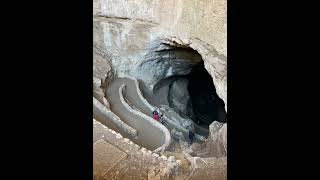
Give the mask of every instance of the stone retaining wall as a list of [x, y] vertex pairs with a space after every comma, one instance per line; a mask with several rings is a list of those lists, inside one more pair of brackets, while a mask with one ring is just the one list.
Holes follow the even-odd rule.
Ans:
[[96, 98], [93, 97], [93, 117], [103, 124], [109, 127], [110, 128], [115, 130], [119, 132], [125, 136], [133, 138], [137, 138], [137, 134], [138, 134], [137, 130], [134, 129], [125, 123], [116, 115], [99, 102]]
[[[124, 74], [118, 76], [121, 77], [131, 79], [135, 82], [135, 88], [137, 92], [140, 99], [145, 106], [148, 107], [151, 112], [158, 107], [153, 106], [146, 100], [142, 94], [141, 90], [140, 89], [138, 80], [136, 78], [126, 75], [122, 75]], [[174, 122], [174, 120], [173, 120], [164, 114], [163, 116], [166, 123], [167, 123], [176, 128], [176, 130], [183, 132], [185, 137], [188, 137], [189, 130]], [[198, 134], [195, 134], [195, 138], [200, 141], [204, 141], [205, 139], [206, 138]]]
[[[154, 139], [149, 138], [144, 140], [143, 139], [144, 143], [152, 143], [152, 146], [157, 146], [156, 144], [158, 144], [158, 148], [154, 150], [156, 152], [164, 150], [169, 146], [171, 138], [170, 133], [167, 128], [160, 123], [155, 121], [155, 120], [145, 114], [131, 108], [128, 103], [124, 100], [123, 93], [125, 93], [125, 85], [123, 84], [119, 89], [119, 94], [120, 100], [124, 107], [135, 116], [138, 118], [136, 120], [144, 120], [143, 125], [149, 127], [145, 129], [144, 133], [150, 133], [150, 136], [147, 137], [151, 137]], [[136, 121], [138, 122], [136, 123], [142, 123], [140, 122]], [[160, 142], [160, 144], [157, 143]], [[156, 135], [154, 134], [157, 133]], [[139, 139], [139, 134], [138, 137]]]

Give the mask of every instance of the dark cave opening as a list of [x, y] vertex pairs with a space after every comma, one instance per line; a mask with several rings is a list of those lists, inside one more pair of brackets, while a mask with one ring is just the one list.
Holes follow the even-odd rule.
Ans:
[[192, 72], [185, 76], [189, 80], [188, 86], [188, 90], [190, 97], [194, 116], [192, 118], [194, 122], [201, 126], [207, 128], [214, 121], [225, 123], [227, 122], [226, 113], [224, 107], [225, 105], [222, 99], [217, 95], [215, 87], [213, 83], [212, 78], [204, 67], [204, 61], [192, 67]]
[[225, 105], [223, 101], [217, 94], [212, 78], [205, 68], [204, 66], [204, 62], [201, 55], [195, 50], [189, 47], [178, 47], [166, 44], [162, 44], [161, 48], [151, 52], [146, 57], [146, 61], [142, 64], [146, 67], [152, 67], [153, 71], [154, 72], [158, 73], [158, 80], [151, 92], [144, 88], [144, 94], [151, 104], [161, 108], [164, 105], [168, 106], [178, 113], [181, 117], [191, 119], [194, 123], [196, 132], [205, 136], [208, 136], [208, 129], [210, 124], [215, 121], [226, 123], [227, 117], [224, 107]]
[[[169, 78], [163, 79], [160, 84], [166, 82], [170, 82], [168, 96], [168, 100], [170, 107], [174, 109], [183, 117], [187, 117], [193, 120], [195, 124], [203, 128], [208, 129], [210, 124], [214, 121], [217, 121], [223, 123], [227, 123], [227, 115], [224, 108], [225, 105], [222, 99], [217, 95], [215, 87], [213, 83], [212, 78], [204, 67], [204, 61], [193, 66], [191, 72], [186, 75], [176, 75]], [[186, 102], [182, 102], [187, 105], [185, 113], [183, 112], [176, 107], [171, 99], [174, 98], [170, 96], [176, 96], [175, 97], [179, 94], [182, 98], [178, 99], [181, 101], [187, 100], [189, 95], [189, 100]], [[186, 81], [187, 86], [180, 86], [179, 92], [173, 93], [171, 91], [173, 85], [177, 82], [182, 80]], [[185, 92], [182, 88], [186, 88], [188, 95]]]

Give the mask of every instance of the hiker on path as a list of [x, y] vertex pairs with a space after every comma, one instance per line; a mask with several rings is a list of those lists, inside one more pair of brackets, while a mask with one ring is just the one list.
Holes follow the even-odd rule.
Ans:
[[159, 114], [157, 110], [154, 110], [153, 113], [153, 119], [156, 119], [154, 120], [159, 121]]
[[195, 134], [194, 133], [192, 130], [189, 130], [189, 136], [190, 144], [192, 144], [194, 139]]
[[160, 116], [160, 121], [163, 125], [164, 121], [164, 118], [162, 113]]

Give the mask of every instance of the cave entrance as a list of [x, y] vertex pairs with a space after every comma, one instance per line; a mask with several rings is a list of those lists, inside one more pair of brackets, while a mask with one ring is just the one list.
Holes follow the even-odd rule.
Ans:
[[215, 87], [213, 83], [212, 78], [204, 67], [204, 61], [194, 66], [193, 67], [191, 73], [185, 76], [188, 80], [188, 91], [190, 96], [191, 104], [192, 102], [193, 117], [191, 117], [197, 124], [206, 128], [214, 121], [226, 123], [226, 118], [225, 105], [222, 99], [217, 95]]
[[209, 132], [207, 131], [210, 125], [213, 121], [217, 121], [222, 123], [226, 123], [227, 119], [223, 100], [217, 95], [215, 87], [213, 83], [212, 78], [204, 67], [204, 63], [203, 61], [193, 66], [190, 73], [186, 75], [175, 75], [168, 78], [164, 79], [159, 82], [157, 87], [161, 87], [161, 84], [169, 83], [167, 100], [170, 107], [174, 109], [182, 117], [186, 118], [190, 118], [194, 123], [196, 132], [202, 135], [207, 136]]
[[148, 99], [156, 106], [160, 107], [164, 104], [168, 106], [185, 118], [187, 117], [194, 122], [196, 132], [203, 135], [207, 136], [209, 125], [214, 121], [226, 123], [227, 119], [223, 101], [217, 94], [212, 78], [205, 68], [203, 59], [199, 53], [190, 47], [177, 47], [169, 45], [166, 45], [164, 49], [159, 51], [154, 52], [153, 57], [157, 57], [150, 62], [155, 62], [154, 67], [160, 67], [157, 69], [163, 69], [158, 81], [154, 86], [152, 94]]

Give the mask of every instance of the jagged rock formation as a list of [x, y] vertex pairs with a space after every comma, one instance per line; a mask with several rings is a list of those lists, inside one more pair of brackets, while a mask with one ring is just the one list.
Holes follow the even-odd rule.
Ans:
[[[135, 81], [130, 81], [113, 86], [118, 82], [116, 77], [129, 75], [139, 79], [143, 88], [152, 95], [156, 94], [163, 95], [169, 92], [169, 86], [157, 86], [162, 80], [171, 78], [177, 75], [187, 75], [194, 65], [204, 60], [205, 68], [211, 76], [218, 95], [224, 102], [227, 112], [227, 61], [226, 0], [207, 1], [187, 0], [179, 0], [175, 1], [167, 0], [93, 0], [94, 9], [93, 18], [93, 56], [94, 96], [93, 105], [95, 117], [105, 125], [131, 139], [134, 143], [115, 133], [107, 133], [99, 137], [94, 134], [97, 151], [103, 147], [113, 149], [118, 153], [119, 161], [113, 160], [115, 165], [109, 166], [102, 174], [96, 173], [95, 179], [105, 179], [109, 177], [116, 179], [184, 179], [226, 179], [227, 133], [227, 124], [212, 123], [207, 130], [193, 124], [191, 120], [181, 116], [168, 107], [169, 103], [165, 98], [161, 99], [159, 103], [165, 115], [167, 132], [172, 132], [171, 136], [176, 136], [180, 144], [181, 152], [190, 162], [182, 176], [176, 176], [180, 171], [178, 167], [186, 163], [176, 162], [179, 166], [168, 163], [165, 159], [161, 162], [149, 156], [158, 156], [135, 144], [142, 144], [148, 149], [153, 150], [160, 146], [162, 148], [155, 150], [163, 151], [166, 143], [165, 133], [151, 123], [136, 125], [134, 119], [148, 122], [148, 118], [155, 107], [149, 104], [143, 97], [139, 89], [129, 90], [140, 85]], [[205, 143], [200, 144], [203, 137], [198, 134], [195, 138], [200, 142], [194, 144], [191, 150], [188, 145], [184, 145], [189, 129], [196, 129], [209, 136]], [[162, 137], [151, 137], [152, 142], [146, 138], [141, 142], [136, 141], [151, 127]], [[136, 148], [126, 149], [125, 141]], [[94, 133], [101, 133], [100, 128], [94, 126]], [[130, 154], [130, 152], [140, 148], [137, 155]], [[104, 167], [103, 162], [98, 162], [95, 167]], [[104, 139], [109, 143], [97, 142], [99, 138]], [[117, 146], [125, 155], [109, 145]], [[147, 169], [140, 164], [149, 165], [154, 168]], [[98, 159], [108, 155], [100, 154]], [[172, 148], [178, 144], [171, 144]], [[125, 174], [121, 172], [130, 172]]]
[[170, 87], [168, 94], [168, 98], [170, 106], [177, 112], [181, 114], [192, 116], [193, 115], [192, 111], [193, 112], [190, 98], [188, 90], [188, 80], [184, 78], [180, 78], [173, 82], [171, 86]]
[[93, 180], [102, 180], [113, 179], [117, 180], [128, 179], [146, 179], [150, 180], [154, 179], [161, 180], [180, 180], [184, 179], [193, 180], [207, 180], [211, 179], [218, 180], [226, 180], [226, 157], [216, 158], [215, 157], [207, 158], [192, 157], [188, 154], [180, 153], [172, 153], [168, 152], [161, 154], [155, 153], [140, 146], [125, 138], [120, 134], [108, 128], [93, 118], [93, 141], [94, 145], [93, 149], [94, 153], [93, 158]]
[[[153, 149], [147, 144], [151, 142], [155, 143], [163, 143], [161, 139], [158, 142], [157, 138], [161, 135], [161, 131], [154, 133], [158, 126], [162, 126], [161, 124], [151, 119], [150, 123], [157, 123], [156, 126], [151, 127], [147, 127], [148, 123], [139, 124], [139, 126], [135, 126], [137, 122], [146, 121], [148, 116], [141, 114], [144, 113], [149, 114], [154, 108], [142, 97], [137, 80], [128, 78], [116, 78], [111, 82], [107, 88], [107, 94], [109, 95], [111, 108], [114, 112], [118, 112], [120, 116], [127, 112], [132, 119], [126, 119], [126, 117], [119, 118], [108, 109], [102, 105], [99, 101], [94, 98], [94, 116], [100, 119], [100, 121], [103, 120], [104, 124], [111, 127], [116, 125], [116, 131], [121, 132], [127, 137], [149, 149]], [[212, 153], [208, 154], [213, 150], [221, 148], [222, 147], [215, 147], [218, 143], [216, 142], [206, 144], [214, 146], [214, 148], [208, 146], [205, 156], [206, 160], [202, 159], [198, 162], [196, 157], [189, 157], [187, 158], [191, 163], [190, 171], [186, 172], [182, 175], [175, 177], [177, 179], [185, 179], [187, 175], [191, 179], [196, 179], [200, 177], [206, 178], [210, 177], [225, 178], [226, 162], [225, 158], [221, 159], [211, 158]], [[179, 143], [181, 144], [181, 140], [186, 140], [184, 133], [189, 131], [172, 122], [172, 118], [166, 117], [168, 123], [166, 126], [172, 130], [172, 136], [178, 135]], [[164, 176], [167, 178], [162, 178], [154, 172], [159, 172], [159, 170], [156, 171], [150, 170], [148, 177], [151, 178], [156, 178], [165, 179], [170, 177]], [[210, 131], [216, 131], [223, 125], [221, 124], [213, 123], [213, 125], [210, 129]], [[215, 165], [221, 165], [221, 167], [213, 167], [219, 170], [213, 173], [207, 171]], [[188, 156], [188, 145], [183, 145], [181, 146], [186, 156]], [[122, 166], [129, 167], [132, 162], [128, 161], [123, 163]], [[149, 135], [151, 140], [141, 138], [142, 134]], [[170, 172], [178, 175], [180, 170], [171, 170]], [[128, 86], [128, 90], [123, 95], [125, 84]], [[213, 138], [209, 137], [209, 139], [222, 141], [214, 136]], [[224, 143], [222, 149], [226, 148], [226, 138], [224, 138], [225, 145]], [[129, 122], [129, 125], [123, 122], [123, 120]], [[135, 136], [136, 134], [141, 135], [136, 139]], [[134, 133], [135, 129], [133, 128], [137, 128], [137, 134]], [[164, 149], [160, 147], [160, 151], [164, 150], [166, 146], [165, 144]], [[118, 174], [112, 174], [112, 176], [118, 176]], [[112, 107], [121, 108], [117, 110]], [[132, 102], [130, 105], [126, 102]], [[141, 141], [135, 141], [140, 138]], [[216, 157], [217, 153], [212, 155]], [[121, 106], [116, 105], [121, 103]], [[160, 169], [162, 168], [167, 169], [161, 166]], [[142, 111], [139, 114], [138, 111]], [[155, 152], [159, 152], [156, 149]], [[97, 166], [101, 166], [99, 163]], [[153, 132], [148, 132], [150, 130]], [[203, 170], [205, 173], [202, 173]], [[139, 166], [138, 168], [140, 172]]]
[[154, 153], [134, 143], [128, 139], [122, 137], [122, 135], [108, 128], [97, 121], [93, 119], [93, 141], [94, 145], [93, 150], [94, 164], [93, 162], [94, 170], [93, 175], [95, 180], [114, 179], [120, 180], [125, 179], [145, 179], [156, 178], [169, 180], [176, 176], [179, 171], [179, 163], [175, 158], [171, 157], [161, 156], [160, 154]]
[[103, 79], [99, 79], [95, 77], [93, 77], [93, 97], [95, 98], [107, 108], [110, 109], [110, 106], [106, 98], [105, 97], [103, 89], [104, 84], [102, 83], [105, 82]]
[[147, 78], [143, 77], [141, 73], [138, 74], [140, 79], [144, 81], [145, 83], [151, 87], [155, 86], [157, 83], [163, 79], [178, 75], [188, 75], [191, 71], [193, 66], [202, 61], [201, 56], [190, 48], [184, 48], [168, 45], [164, 43], [160, 43], [155, 47], [150, 47], [146, 53], [143, 59], [137, 68], [136, 72], [144, 72], [153, 75]]
[[[94, 53], [101, 58], [105, 66], [110, 62], [115, 74], [128, 74], [142, 80], [146, 83], [148, 88], [152, 89], [155, 83], [165, 75], [167, 77], [176, 73], [168, 68], [161, 69], [159, 68], [143, 68], [143, 65], [150, 60], [150, 55], [155, 54], [155, 58], [154, 62], [158, 62], [156, 57], [165, 56], [155, 52], [176, 48], [190, 48], [198, 52], [201, 56], [206, 68], [212, 77], [218, 95], [225, 103], [227, 108], [227, 71], [226, 67], [227, 63], [226, 59], [227, 55], [226, 36], [226, 0], [209, 1], [183, 0], [174, 1], [168, 0], [157, 0], [153, 1], [143, 0], [135, 0], [131, 1], [119, 0], [94, 0]], [[178, 61], [171, 61], [173, 58], [168, 57], [161, 60], [156, 64], [170, 64], [171, 67], [178, 67], [174, 63], [186, 58], [178, 58]], [[187, 72], [187, 68], [184, 68], [175, 72]], [[185, 67], [182, 63], [181, 67]], [[105, 71], [102, 75], [106, 75]]]
[[226, 157], [227, 155], [227, 124], [221, 123], [214, 121], [209, 127], [210, 134], [205, 143], [201, 144], [197, 144], [193, 145], [192, 149], [196, 156], [205, 158], [210, 157]]
[[189, 175], [187, 179], [194, 180], [226, 180], [227, 178], [226, 169], [227, 171], [227, 158], [225, 157], [215, 158], [217, 157], [211, 157], [207, 158], [193, 158], [192, 161], [192, 171], [190, 175]]

